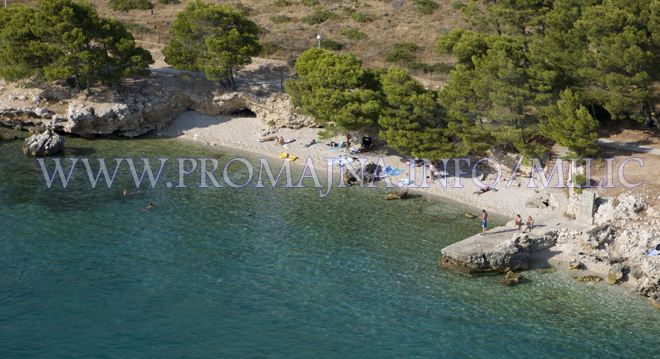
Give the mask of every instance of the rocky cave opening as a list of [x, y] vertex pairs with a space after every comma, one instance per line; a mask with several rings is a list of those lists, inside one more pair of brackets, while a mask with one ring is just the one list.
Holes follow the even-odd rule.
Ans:
[[256, 118], [257, 116], [255, 112], [254, 112], [250, 109], [246, 107], [242, 108], [239, 108], [229, 112], [228, 115], [238, 117], [251, 117]]

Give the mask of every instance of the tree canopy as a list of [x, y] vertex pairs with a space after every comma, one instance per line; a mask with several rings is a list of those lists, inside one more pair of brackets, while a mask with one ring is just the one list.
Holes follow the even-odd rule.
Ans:
[[289, 80], [286, 85], [286, 90], [294, 103], [300, 110], [315, 117], [331, 133], [335, 130], [345, 131], [368, 130], [376, 132], [390, 145], [404, 154], [425, 158], [436, 159], [457, 154], [461, 147], [455, 145], [454, 138], [449, 131], [443, 110], [438, 101], [436, 93], [425, 89], [402, 69], [392, 68], [385, 70], [368, 70], [363, 68], [360, 60], [352, 54], [337, 54], [327, 50], [313, 48], [306, 51], [299, 57], [296, 63], [297, 79]]
[[380, 127], [380, 135], [388, 144], [402, 152], [416, 157], [437, 160], [459, 154], [459, 150], [455, 146], [447, 128], [447, 123], [442, 109], [437, 101], [435, 93], [424, 89], [418, 82], [413, 79], [402, 69], [392, 68], [383, 73], [380, 77], [384, 99], [384, 105], [378, 120]]
[[149, 52], [135, 45], [135, 39], [118, 20], [101, 18], [92, 6], [86, 3], [69, 0], [40, 0], [36, 8], [31, 8], [21, 5], [14, 5], [0, 9], [0, 77], [9, 80], [16, 80], [28, 78], [51, 80], [70, 80], [78, 87], [88, 87], [98, 82], [116, 83], [122, 77], [148, 74], [148, 65], [154, 62]]
[[596, 131], [599, 125], [597, 121], [593, 118], [586, 107], [580, 103], [580, 98], [572, 90], [568, 89], [563, 91], [559, 99], [555, 105], [549, 106], [546, 110], [546, 117], [541, 126], [542, 133], [549, 138], [556, 140], [558, 144], [568, 147], [574, 156], [585, 155], [595, 155], [597, 152], [597, 141], [598, 137]]
[[287, 81], [286, 90], [297, 107], [304, 112], [313, 116], [321, 123], [331, 128], [336, 128], [346, 131], [357, 130], [373, 126], [377, 121], [381, 105], [380, 95], [374, 73], [363, 69], [360, 59], [351, 54], [343, 54], [339, 55], [327, 50], [313, 48], [306, 51], [297, 59], [295, 68], [299, 78]]
[[179, 70], [203, 71], [208, 79], [221, 81], [232, 87], [235, 87], [234, 73], [237, 68], [250, 63], [251, 57], [257, 55], [261, 50], [261, 46], [258, 40], [259, 27], [240, 12], [228, 6], [205, 3], [199, 0], [189, 2], [184, 10], [177, 14], [171, 29], [171, 38], [164, 50], [165, 61]]
[[[529, 158], [546, 155], [552, 141], [568, 147], [576, 157], [597, 155], [598, 127], [611, 121], [628, 120], [638, 121], [649, 115], [655, 105], [651, 102], [652, 85], [658, 78], [660, 31], [660, 0], [469, 0], [458, 4], [468, 25], [448, 32], [438, 39], [438, 52], [453, 54], [457, 62], [448, 82], [439, 92], [426, 90], [401, 69], [393, 68], [381, 70], [363, 69], [358, 58], [350, 54], [336, 54], [325, 50], [309, 49], [299, 58], [296, 67], [299, 79], [287, 82], [287, 90], [298, 107], [324, 124], [346, 131], [369, 128], [375, 130], [390, 145], [405, 154], [434, 159], [441, 157], [483, 152], [494, 146], [518, 152]], [[414, 44], [402, 44], [390, 54], [389, 62], [405, 62], [407, 54], [415, 50]]]
[[[492, 144], [510, 145], [526, 154], [533, 155], [545, 151], [534, 144], [541, 135], [564, 144], [578, 139], [558, 135], [560, 125], [569, 126], [570, 121], [556, 121], [558, 103], [572, 103], [573, 111], [563, 110], [563, 115], [578, 116], [585, 125], [582, 134], [588, 143], [595, 135], [597, 124], [624, 119], [641, 120], [650, 112], [651, 83], [658, 79], [658, 51], [660, 0], [523, 0], [471, 0], [461, 7], [470, 28], [450, 31], [438, 40], [439, 52], [454, 54], [458, 63], [441, 95], [442, 102], [447, 108], [450, 125], [464, 141], [474, 148]], [[593, 154], [593, 147], [576, 144], [574, 148], [578, 155]], [[553, 123], [554, 131], [541, 131], [539, 122]], [[568, 97], [579, 97], [581, 107], [569, 101]], [[488, 131], [488, 136], [476, 134]], [[590, 121], [583, 112], [588, 111]]]

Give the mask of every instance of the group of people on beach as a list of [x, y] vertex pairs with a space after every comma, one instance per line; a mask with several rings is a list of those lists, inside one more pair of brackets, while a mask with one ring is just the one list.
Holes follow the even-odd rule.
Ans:
[[520, 214], [517, 214], [514, 222], [515, 224], [518, 228], [518, 232], [520, 232], [524, 233], [528, 231], [532, 232], [534, 225], [534, 220], [532, 216], [528, 216], [526, 223], [525, 222], [526, 227], [523, 231], [522, 229], [523, 223], [523, 219]]
[[[532, 231], [534, 227], [534, 220], [532, 216], [528, 216], [527, 221], [523, 224], [523, 218], [522, 218], [520, 214], [517, 214], [514, 222], [518, 229], [516, 230], [519, 232], [525, 233], [528, 231]], [[481, 221], [482, 230], [481, 235], [485, 235], [488, 227], [488, 214], [485, 208], [482, 212], [480, 217]], [[526, 229], [522, 230], [523, 225], [525, 225], [526, 225]]]

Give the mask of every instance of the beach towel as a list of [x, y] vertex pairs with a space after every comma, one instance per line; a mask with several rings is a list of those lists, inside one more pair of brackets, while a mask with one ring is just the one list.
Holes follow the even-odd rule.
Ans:
[[337, 163], [339, 167], [342, 167], [355, 161], [354, 160], [352, 157], [340, 156], [335, 162]]
[[336, 151], [334, 150], [340, 149], [344, 147], [344, 141], [340, 141], [337, 145], [336, 147], [330, 147], [328, 148], [332, 151]]

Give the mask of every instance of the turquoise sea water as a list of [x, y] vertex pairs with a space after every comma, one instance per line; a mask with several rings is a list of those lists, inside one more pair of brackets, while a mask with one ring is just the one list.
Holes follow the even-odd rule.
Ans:
[[[530, 282], [514, 288], [502, 286], [500, 277], [470, 277], [437, 268], [441, 248], [479, 230], [477, 222], [462, 217], [467, 209], [456, 204], [419, 198], [407, 201], [384, 201], [381, 192], [349, 189], [321, 199], [314, 190], [155, 189], [124, 198], [120, 188], [90, 190], [80, 178], [69, 190], [46, 189], [34, 159], [20, 155], [18, 143], [0, 145], [0, 358], [286, 358], [347, 357], [366, 358], [441, 357], [454, 358], [657, 357], [660, 340], [660, 312], [622, 288], [581, 284], [559, 273], [527, 272]], [[216, 156], [214, 151], [161, 140], [97, 141], [70, 139], [68, 155], [89, 156], [155, 157]], [[149, 211], [140, 211], [150, 201], [157, 205]]]

